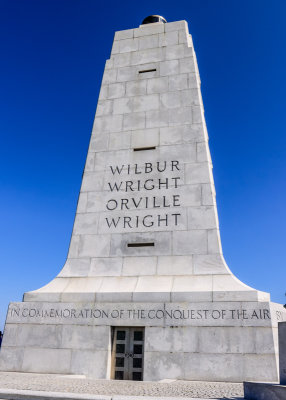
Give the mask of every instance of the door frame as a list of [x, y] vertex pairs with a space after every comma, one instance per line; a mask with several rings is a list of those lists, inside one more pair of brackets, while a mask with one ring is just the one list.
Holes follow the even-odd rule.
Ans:
[[[110, 375], [111, 379], [115, 379], [116, 368], [122, 368], [120, 367], [116, 367], [116, 354], [121, 354], [116, 352], [116, 345], [125, 343], [125, 350], [124, 357], [125, 361], [123, 369], [123, 380], [133, 380], [132, 377], [133, 372], [141, 372], [141, 382], [144, 378], [144, 361], [145, 339], [145, 327], [139, 326], [112, 326], [111, 329], [111, 373]], [[141, 357], [137, 357], [131, 350], [134, 349], [134, 344], [136, 345], [133, 332], [137, 330], [143, 332], [143, 339], [139, 341], [142, 346], [142, 353]], [[133, 358], [142, 358], [142, 367], [137, 369], [140, 369], [140, 371], [136, 371], [137, 367], [133, 367]], [[121, 331], [119, 330], [123, 330], [126, 332], [124, 340], [117, 339], [117, 331]]]

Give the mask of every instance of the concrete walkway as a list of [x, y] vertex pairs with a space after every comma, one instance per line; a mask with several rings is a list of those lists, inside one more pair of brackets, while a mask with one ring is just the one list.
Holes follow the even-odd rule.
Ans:
[[70, 376], [27, 373], [5, 372], [0, 372], [0, 399], [21, 400], [44, 400], [48, 399], [71, 400], [79, 399], [84, 400], [124, 400], [141, 399], [145, 400], [149, 399], [156, 400], [162, 399], [166, 400], [199, 399], [243, 399], [243, 385], [239, 383], [213, 382], [201, 382], [166, 380], [158, 382], [146, 382], [103, 380], [98, 380], [88, 379], [83, 376]]

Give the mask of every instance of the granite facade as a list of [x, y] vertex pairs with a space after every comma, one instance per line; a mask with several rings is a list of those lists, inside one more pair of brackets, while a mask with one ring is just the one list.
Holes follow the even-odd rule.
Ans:
[[278, 380], [278, 321], [286, 320], [285, 309], [280, 305], [270, 303], [269, 294], [255, 290], [241, 282], [231, 273], [223, 257], [220, 237], [211, 159], [200, 87], [200, 78], [192, 40], [185, 20], [165, 24], [159, 23], [144, 25], [139, 28], [116, 32], [110, 58], [106, 63], [77, 208], [70, 246], [66, 263], [57, 277], [41, 289], [25, 293], [23, 303], [11, 303], [9, 307], [0, 357], [0, 370], [30, 372], [81, 374], [100, 379], [110, 379], [111, 373], [112, 326], [145, 326], [144, 380], [179, 379], [240, 382], [244, 380]]

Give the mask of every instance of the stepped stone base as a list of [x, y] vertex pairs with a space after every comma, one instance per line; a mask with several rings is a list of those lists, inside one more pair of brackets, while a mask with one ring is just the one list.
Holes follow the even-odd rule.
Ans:
[[1, 353], [0, 370], [26, 372], [73, 374], [82, 374], [98, 379], [109, 379], [111, 368], [111, 327], [137, 326], [145, 327], [144, 372], [144, 380], [178, 379], [193, 380], [239, 382], [245, 380], [261, 381], [265, 380], [278, 381], [277, 355], [278, 339], [277, 319], [283, 318], [283, 307], [277, 304], [266, 302], [232, 302], [174, 303], [58, 303], [36, 302], [10, 303]]

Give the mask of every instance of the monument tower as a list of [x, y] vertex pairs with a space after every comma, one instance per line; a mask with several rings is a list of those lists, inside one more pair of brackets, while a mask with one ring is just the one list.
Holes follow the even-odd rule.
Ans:
[[109, 379], [158, 380], [166, 378], [215, 381], [278, 380], [277, 321], [285, 318], [282, 305], [270, 303], [269, 294], [255, 290], [239, 281], [230, 271], [223, 258], [219, 230], [212, 167], [200, 88], [200, 79], [192, 41], [186, 21], [166, 23], [163, 17], [153, 16], [145, 19], [140, 27], [116, 32], [110, 58], [106, 62], [80, 193], [68, 256], [65, 265], [57, 277], [41, 289], [25, 294], [22, 303], [11, 303], [8, 311], [0, 359], [0, 369], [8, 371], [77, 374]]

